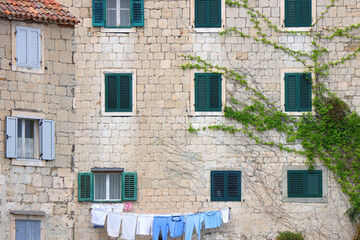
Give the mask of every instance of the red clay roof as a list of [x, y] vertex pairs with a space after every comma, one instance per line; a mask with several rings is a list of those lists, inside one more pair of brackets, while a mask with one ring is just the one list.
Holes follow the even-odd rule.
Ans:
[[61, 24], [74, 25], [80, 21], [75, 17], [60, 4], [54, 0], [0, 0], [0, 17], [6, 17], [10, 19], [27, 21], [48, 22]]

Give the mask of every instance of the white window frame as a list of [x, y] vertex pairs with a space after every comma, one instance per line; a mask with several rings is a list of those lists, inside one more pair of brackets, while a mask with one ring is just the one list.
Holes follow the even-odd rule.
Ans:
[[[104, 201], [105, 202], [109, 201], [110, 202], [114, 202], [121, 201], [122, 199], [122, 191], [121, 186], [122, 182], [122, 172], [95, 172], [93, 173], [94, 177], [94, 198], [94, 202], [100, 202]], [[120, 199], [110, 199], [110, 174], [115, 174], [113, 173], [121, 175], [120, 176], [120, 184], [119, 182], [120, 190]], [[106, 187], [106, 199], [96, 199], [96, 193], [95, 195], [96, 189], [96, 175], [101, 175], [99, 174], [107, 176], [106, 177], [106, 183], [105, 181]]]
[[[14, 21], [12, 21], [12, 35], [11, 33], [12, 39], [11, 37], [12, 45], [12, 70], [15, 71], [27, 72], [32, 73], [43, 74], [45, 69], [44, 60], [44, 26], [43, 24], [33, 23], [29, 23]], [[23, 27], [39, 29], [40, 33], [40, 68], [22, 67], [17, 65], [17, 50], [16, 29], [18, 26]]]
[[[39, 139], [40, 133], [40, 121], [41, 119], [36, 118], [32, 118], [26, 117], [28, 118], [18, 117], [18, 121], [21, 120], [22, 120], [22, 141], [21, 148], [22, 156], [18, 156], [17, 159], [20, 160], [26, 160], [24, 161], [31, 160], [40, 160], [40, 137]], [[34, 121], [34, 147], [33, 158], [27, 158], [23, 157], [26, 151], [25, 136], [25, 131], [26, 133], [25, 126], [25, 122], [26, 120], [30, 120]], [[19, 146], [19, 141], [18, 143], [18, 148]]]
[[195, 0], [190, 0], [190, 24], [189, 29], [192, 29], [192, 31], [200, 33], [216, 33], [221, 32], [225, 30], [226, 12], [226, 7], [225, 0], [221, 0], [221, 26], [223, 27], [217, 28], [196, 28], [195, 25]]
[[[136, 69], [102, 69], [101, 72], [101, 81], [100, 79], [101, 85], [101, 90], [100, 88], [101, 94], [100, 92], [101, 98], [101, 115], [104, 116], [125, 116], [123, 117], [130, 116], [136, 116], [137, 109], [136, 106], [136, 98], [137, 100], [136, 94], [137, 84], [136, 86], [137, 80], [136, 73]], [[105, 74], [107, 74], [108, 73], [116, 73], [120, 74], [125, 73], [131, 73], [132, 75], [132, 112], [106, 112], [105, 109]]]
[[[298, 31], [302, 32], [309, 31], [313, 30], [314, 27], [285, 27], [285, 0], [279, 0], [280, 10], [280, 28], [278, 28], [282, 31]], [[312, 0], [312, 4], [311, 8], [312, 8], [311, 12], [312, 16], [312, 20], [311, 25], [315, 24], [316, 18], [316, 14], [317, 0]]]
[[[106, 4], [106, 18], [108, 15], [108, 10], [116, 10], [116, 17], [117, 25], [115, 26], [107, 26], [108, 28], [115, 27], [119, 27], [130, 28], [132, 27], [131, 22], [131, 8], [132, 0], [129, 0], [129, 8], [121, 8], [121, 1], [123, 0], [116, 0], [116, 8], [108, 8]], [[121, 17], [121, 10], [128, 10], [129, 12], [129, 21], [130, 25], [128, 26], [122, 26], [120, 25], [121, 21], [119, 20], [121, 20], [120, 15]], [[107, 3], [108, 0], [106, 0], [106, 3]]]

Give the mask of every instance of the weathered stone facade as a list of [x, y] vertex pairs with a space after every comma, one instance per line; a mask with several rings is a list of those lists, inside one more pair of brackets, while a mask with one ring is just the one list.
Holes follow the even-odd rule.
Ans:
[[[41, 77], [11, 70], [11, 45], [1, 46], [2, 62], [1, 100], [3, 107], [1, 122], [14, 108], [41, 109], [45, 116], [56, 121], [56, 160], [43, 167], [12, 166], [11, 160], [2, 157], [0, 175], [1, 213], [1, 237], [6, 240], [9, 235], [9, 210], [39, 210], [47, 212], [44, 228], [46, 239], [107, 239], [106, 229], [92, 229], [90, 213], [91, 202], [77, 202], [77, 172], [90, 172], [94, 167], [121, 168], [138, 174], [138, 199], [133, 204], [132, 213], [185, 213], [220, 209], [226, 207], [231, 207], [231, 221], [220, 228], [201, 231], [205, 239], [273, 239], [279, 230], [303, 231], [308, 239], [350, 239], [355, 229], [344, 214], [348, 206], [347, 197], [342, 193], [331, 172], [327, 172], [327, 197], [325, 202], [296, 203], [283, 201], [283, 173], [289, 166], [305, 166], [305, 158], [281, 151], [276, 148], [260, 146], [239, 132], [234, 135], [222, 132], [204, 131], [188, 133], [189, 124], [196, 128], [216, 124], [235, 124], [219, 114], [194, 112], [194, 74], [199, 71], [181, 70], [180, 65], [186, 62], [181, 54], [200, 56], [211, 63], [229, 67], [244, 73], [252, 83], [281, 108], [283, 99], [283, 73], [290, 71], [304, 71], [303, 66], [281, 51], [233, 34], [221, 36], [216, 32], [200, 32], [193, 28], [193, 0], [144, 0], [145, 26], [121, 31], [92, 26], [91, 0], [76, 1], [64, 0], [60, 2], [81, 21], [75, 28], [75, 48], [71, 29], [58, 27], [50, 24], [45, 26], [45, 64], [49, 68]], [[126, 73], [131, 72], [136, 80], [133, 113], [114, 116], [104, 113], [103, 91], [106, 72]], [[331, 70], [328, 85], [355, 110], [360, 110], [358, 87], [360, 74], [359, 58], [349, 61]], [[242, 202], [210, 202], [210, 174], [211, 170], [240, 170], [242, 174]], [[338, 1], [315, 27], [314, 31], [320, 31], [324, 28], [343, 27], [358, 23], [360, 19], [360, 0]], [[225, 9], [225, 28], [236, 27], [251, 35], [256, 34], [245, 10], [223, 5]], [[295, 50], [310, 52], [312, 39], [303, 35], [269, 32], [271, 38]], [[282, 26], [282, 1], [263, 0], [248, 3], [268, 17], [275, 24]], [[331, 53], [326, 57], [331, 60], [339, 59], [355, 45], [336, 38], [326, 45]], [[245, 100], [250, 97], [241, 88], [231, 81], [224, 79], [226, 100], [229, 104], [230, 93], [238, 93]], [[1, 37], [9, 42], [11, 28], [10, 21], [2, 20]], [[315, 16], [320, 16], [330, 1], [315, 0]], [[279, 134], [271, 132], [268, 138], [283, 139]], [[75, 68], [70, 57], [74, 51]]]
[[[0, 197], [0, 239], [14, 239], [14, 219], [31, 219], [42, 220], [42, 233], [45, 239], [71, 239], [74, 220], [74, 189], [75, 177], [73, 165], [74, 122], [75, 116], [73, 107], [74, 85], [75, 87], [73, 54], [75, 49], [74, 40], [74, 27], [62, 26], [56, 24], [36, 23], [27, 23], [0, 18], [0, 40], [1, 38], [0, 55], [1, 68], [0, 72], [1, 98], [0, 102], [1, 114], [1, 132]], [[5, 157], [5, 116], [15, 116], [41, 118], [54, 120], [56, 133], [55, 154], [55, 161], [40, 160], [34, 161], [10, 159]], [[15, 26], [22, 26], [41, 29], [42, 39], [41, 43], [42, 57], [44, 68], [36, 70], [39, 74], [28, 68], [18, 69], [13, 54], [16, 48], [15, 39]], [[9, 214], [13, 211], [22, 211], [26, 214]], [[39, 214], [40, 216], [31, 215], [32, 211]]]

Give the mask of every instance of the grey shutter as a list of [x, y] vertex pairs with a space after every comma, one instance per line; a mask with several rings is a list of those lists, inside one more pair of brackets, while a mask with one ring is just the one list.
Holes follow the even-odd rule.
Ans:
[[6, 157], [9, 158], [17, 158], [17, 127], [18, 123], [17, 121], [17, 117], [6, 117]]
[[34, 68], [40, 68], [41, 50], [40, 51], [41, 41], [41, 37], [40, 39], [41, 34], [40, 29], [37, 29], [29, 28], [28, 33], [29, 38], [28, 45], [28, 54], [29, 58], [28, 59], [28, 63], [29, 67]]
[[16, 240], [40, 240], [41, 238], [41, 221], [37, 220], [16, 220]]
[[47, 120], [43, 119], [40, 124], [41, 142], [41, 158], [45, 160], [54, 160], [55, 158], [55, 130], [54, 121], [52, 120]]
[[28, 63], [28, 36], [29, 38], [27, 28], [19, 26], [17, 26], [16, 29], [16, 50], [17, 66], [20, 67], [27, 67]]

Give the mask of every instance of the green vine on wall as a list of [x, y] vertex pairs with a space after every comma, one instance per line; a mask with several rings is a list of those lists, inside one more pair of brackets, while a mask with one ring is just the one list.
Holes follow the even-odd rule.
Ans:
[[[330, 52], [325, 46], [335, 39], [346, 38], [350, 43], [359, 42], [360, 38], [353, 33], [360, 28], [360, 24], [342, 28], [323, 28], [318, 31], [286, 31], [274, 24], [263, 14], [258, 10], [250, 6], [247, 0], [234, 1], [226, 0], [226, 4], [232, 7], [238, 7], [246, 9], [256, 34], [247, 34], [236, 28], [230, 28], [223, 31], [220, 35], [235, 34], [243, 38], [251, 39], [256, 42], [268, 45], [292, 57], [306, 68], [306, 72], [313, 73], [312, 85], [314, 114], [310, 112], [301, 116], [291, 116], [281, 111], [262, 93], [248, 83], [246, 76], [231, 69], [212, 64], [198, 57], [191, 56], [184, 56], [190, 61], [182, 66], [183, 69], [195, 69], [207, 72], [220, 73], [227, 79], [234, 81], [252, 95], [249, 102], [241, 101], [235, 95], [231, 95], [229, 105], [224, 107], [224, 116], [241, 123], [241, 128], [233, 126], [218, 125], [208, 126], [209, 130], [222, 130], [233, 134], [240, 132], [245, 134], [259, 144], [276, 147], [282, 150], [299, 154], [306, 157], [310, 170], [314, 168], [315, 162], [318, 159], [334, 173], [342, 191], [348, 195], [351, 206], [347, 211], [351, 221], [360, 221], [360, 115], [352, 111], [349, 106], [326, 87], [326, 83], [329, 78], [330, 68], [344, 63], [348, 60], [354, 59], [360, 51], [360, 46], [336, 60], [327, 60]], [[272, 39], [275, 34], [302, 36], [311, 38], [312, 50], [307, 52], [296, 51]], [[285, 136], [285, 143], [265, 140], [261, 134], [275, 130]], [[330, 0], [330, 3], [315, 21], [313, 27], [327, 14], [330, 8], [335, 6], [335, 0]], [[196, 132], [200, 130], [190, 125], [188, 132]], [[302, 146], [301, 150], [292, 147], [294, 143], [298, 143]]]

